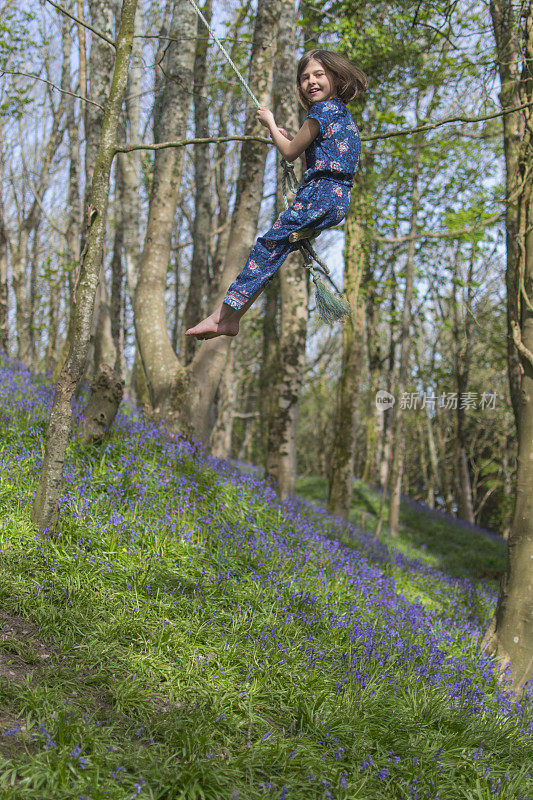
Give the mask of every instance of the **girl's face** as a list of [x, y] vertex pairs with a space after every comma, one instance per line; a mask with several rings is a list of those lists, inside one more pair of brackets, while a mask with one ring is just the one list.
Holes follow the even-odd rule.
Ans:
[[311, 59], [306, 66], [300, 77], [300, 85], [303, 95], [312, 103], [327, 100], [336, 95], [336, 89], [334, 79], [332, 74], [324, 68], [322, 64], [316, 59]]

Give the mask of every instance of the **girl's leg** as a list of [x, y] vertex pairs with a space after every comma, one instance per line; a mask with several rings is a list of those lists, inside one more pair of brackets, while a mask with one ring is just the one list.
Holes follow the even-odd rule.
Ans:
[[236, 336], [239, 330], [239, 321], [263, 290], [268, 281], [281, 265], [294, 246], [289, 243], [288, 236], [290, 232], [279, 225], [258, 239], [251, 252], [245, 267], [231, 285], [222, 304], [214, 312], [192, 328], [186, 330], [186, 335], [194, 336], [198, 339], [214, 338], [221, 335]]
[[185, 333], [202, 339], [223, 335], [235, 336], [238, 332], [240, 319], [261, 292], [268, 281], [279, 268], [289, 253], [298, 247], [289, 242], [289, 234], [297, 230], [310, 227], [317, 231], [336, 225], [345, 216], [349, 203], [350, 192], [348, 187], [338, 185], [330, 181], [317, 181], [300, 189], [292, 206], [281, 214], [270, 230], [256, 241], [245, 267], [230, 286], [222, 304], [209, 316]]

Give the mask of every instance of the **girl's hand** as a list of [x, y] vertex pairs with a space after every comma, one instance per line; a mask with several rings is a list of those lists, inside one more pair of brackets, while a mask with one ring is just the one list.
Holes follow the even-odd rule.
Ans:
[[275, 121], [274, 117], [272, 113], [269, 109], [265, 108], [259, 108], [257, 112], [257, 118], [260, 123], [265, 127], [272, 130], [272, 127], [277, 127]]
[[287, 161], [291, 162], [303, 154], [312, 142], [320, 133], [320, 127], [318, 122], [314, 119], [306, 119], [301, 128], [294, 137], [284, 129], [278, 128], [271, 112], [267, 109], [259, 109], [257, 113], [257, 117], [261, 123], [270, 129], [271, 137], [277, 149], [280, 153]]

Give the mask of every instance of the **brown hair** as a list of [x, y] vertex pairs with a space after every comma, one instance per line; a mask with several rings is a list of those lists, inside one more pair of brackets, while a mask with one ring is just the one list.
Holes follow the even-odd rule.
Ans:
[[303, 55], [298, 64], [296, 81], [299, 100], [305, 109], [309, 110], [313, 104], [303, 94], [300, 83], [301, 76], [309, 62], [313, 59], [317, 61], [333, 76], [336, 94], [343, 102], [347, 103], [368, 89], [368, 78], [362, 69], [340, 54], [332, 51], [316, 49], [308, 51]]

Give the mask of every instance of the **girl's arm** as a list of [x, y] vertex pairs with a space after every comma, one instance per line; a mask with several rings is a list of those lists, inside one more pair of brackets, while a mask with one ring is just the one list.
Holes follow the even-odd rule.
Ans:
[[298, 132], [292, 140], [287, 139], [278, 127], [271, 111], [267, 109], [261, 108], [257, 111], [257, 116], [262, 125], [269, 129], [272, 138], [277, 148], [281, 154], [287, 161], [292, 162], [301, 155], [318, 135], [320, 131], [320, 127], [317, 121], [313, 119], [306, 119]]

